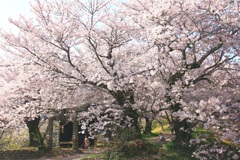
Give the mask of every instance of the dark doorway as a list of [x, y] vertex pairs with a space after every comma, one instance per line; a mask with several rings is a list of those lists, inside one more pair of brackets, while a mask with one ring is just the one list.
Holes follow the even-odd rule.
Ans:
[[[60, 134], [59, 138], [60, 146], [61, 147], [65, 148], [72, 147], [72, 143], [73, 127], [73, 122], [60, 122], [60, 126], [61, 126], [60, 130]], [[78, 137], [79, 147], [83, 148], [84, 147], [84, 143], [85, 135], [81, 129], [81, 127], [79, 124], [79, 132]]]
[[59, 138], [60, 143], [60, 147], [72, 147], [72, 144], [70, 142], [72, 141], [73, 129], [73, 122], [60, 122], [60, 126], [63, 126], [60, 129], [60, 140]]

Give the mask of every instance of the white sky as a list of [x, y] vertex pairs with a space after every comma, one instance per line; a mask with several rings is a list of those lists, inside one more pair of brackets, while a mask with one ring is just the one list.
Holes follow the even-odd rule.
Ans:
[[14, 19], [16, 19], [18, 18], [20, 14], [25, 15], [27, 15], [31, 13], [30, 10], [30, 6], [29, 2], [34, 0], [0, 0], [0, 28], [7, 29], [5, 30], [9, 29], [10, 25], [8, 21], [9, 16], [10, 17]]
[[[18, 18], [21, 13], [23, 15], [27, 15], [31, 14], [30, 10], [30, 6], [29, 2], [34, 0], [0, 0], [0, 30], [3, 29], [7, 31], [10, 29], [13, 30], [14, 27], [11, 27], [11, 25], [8, 21], [9, 18], [16, 19]], [[6, 57], [6, 56], [2, 50], [0, 48], [0, 57]]]

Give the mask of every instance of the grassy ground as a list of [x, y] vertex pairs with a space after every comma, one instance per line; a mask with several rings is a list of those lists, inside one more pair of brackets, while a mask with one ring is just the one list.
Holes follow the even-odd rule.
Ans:
[[[164, 122], [163, 130], [157, 121], [153, 123], [153, 129], [151, 134], [143, 135], [143, 140], [139, 140], [127, 142], [125, 142], [120, 145], [114, 147], [112, 144], [102, 144], [97, 147], [98, 148], [81, 150], [79, 152], [75, 152], [71, 149], [55, 149], [51, 152], [47, 153], [40, 152], [35, 148], [23, 148], [11, 150], [4, 151], [0, 151], [0, 159], [3, 160], [25, 160], [30, 158], [33, 160], [43, 160], [47, 159], [56, 160], [196, 160], [190, 156], [194, 150], [185, 145], [179, 145], [173, 142], [174, 136], [175, 135], [171, 135], [168, 123]], [[198, 128], [197, 130], [192, 133], [192, 137], [197, 137], [204, 136], [208, 137], [208, 143], [214, 142], [215, 138], [213, 133], [202, 128]], [[160, 142], [159, 133], [163, 133], [166, 138], [166, 142]], [[233, 145], [228, 141], [224, 141], [222, 142], [228, 145]]]
[[[95, 153], [96, 149], [92, 150], [82, 150], [81, 154], [79, 153], [75, 153], [70, 149], [55, 149], [51, 152], [45, 153], [38, 151], [37, 148], [31, 148], [25, 147], [27, 148], [8, 146], [13, 149], [8, 149], [0, 152], [0, 160], [6, 160], [13, 159], [11, 160], [30, 159], [36, 159], [41, 160], [45, 158], [49, 158], [57, 160], [61, 159], [64, 160], [64, 157], [80, 157], [74, 159], [77, 160], [119, 160], [129, 160], [127, 159], [136, 160], [161, 160], [168, 155], [173, 155], [170, 153], [168, 153], [168, 148], [164, 145], [171, 141], [172, 137], [169, 133], [170, 133], [168, 124], [164, 123], [163, 131], [158, 122], [154, 122], [153, 127], [152, 134], [147, 135], [143, 135], [144, 141], [134, 141], [124, 144], [126, 146], [120, 146], [127, 155], [123, 156], [122, 153], [119, 153], [119, 148], [114, 148], [109, 145], [101, 146], [100, 151], [96, 152]], [[166, 136], [167, 142], [162, 144], [159, 139], [159, 133], [162, 132]], [[10, 142], [10, 138], [6, 139]], [[14, 137], [13, 135], [9, 137]], [[106, 148], [108, 150], [105, 152]], [[132, 154], [129, 159], [130, 154]]]

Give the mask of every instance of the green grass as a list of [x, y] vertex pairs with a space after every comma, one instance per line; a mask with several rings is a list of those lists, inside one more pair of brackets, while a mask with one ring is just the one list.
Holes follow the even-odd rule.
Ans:
[[143, 134], [142, 137], [143, 139], [147, 139], [159, 136], [159, 133], [152, 133], [150, 134]]
[[161, 122], [163, 126], [163, 130], [162, 131], [162, 127], [158, 121], [154, 120], [152, 124], [152, 133], [157, 134], [159, 134], [161, 132], [165, 133], [166, 132], [170, 132], [169, 124], [167, 120], [163, 119], [161, 119]]
[[[132, 157], [126, 157], [126, 155], [118, 150], [114, 150], [114, 148], [112, 148], [106, 152], [102, 154], [94, 154], [84, 158], [78, 160], [130, 160], [128, 159], [134, 160], [138, 160], [142, 159], [147, 160], [197, 160], [191, 156], [195, 149], [196, 148], [191, 147], [187, 146], [189, 145], [179, 144], [175, 143], [175, 141], [168, 142], [164, 144], [160, 144], [159, 142], [151, 141], [151, 138], [158, 137], [160, 132], [166, 133], [170, 133], [169, 126], [166, 122], [164, 126], [164, 131], [159, 124], [155, 123], [151, 134], [146, 134], [142, 135], [142, 138], [146, 140], [147, 146], [142, 152], [141, 150], [141, 146], [140, 148], [136, 150], [134, 145], [128, 145], [127, 151], [130, 153], [134, 153], [136, 156]], [[192, 138], [201, 137], [207, 137], [205, 142], [203, 143], [212, 144], [216, 139], [216, 138], [212, 132], [203, 128], [199, 127], [191, 134]], [[135, 154], [136, 151], [141, 153], [146, 152], [146, 149], [150, 151], [145, 154]], [[231, 143], [227, 141], [223, 141], [223, 143], [230, 145], [231, 145]]]
[[196, 137], [203, 138], [203, 136], [206, 140], [205, 144], [206, 143], [211, 143], [215, 141], [216, 139], [216, 138], [212, 132], [201, 127], [197, 128], [196, 129], [196, 130], [191, 133], [191, 138], [193, 139], [198, 138]]
[[[140, 145], [134, 141], [132, 143], [130, 142], [126, 144], [127, 142], [120, 146], [126, 147], [125, 148], [125, 152], [127, 152], [127, 155], [131, 155], [132, 152], [134, 157], [130, 157], [130, 158], [125, 155], [123, 151], [120, 151], [119, 148], [114, 148], [114, 146], [105, 145], [101, 146], [106, 149], [108, 147], [110, 149], [102, 153], [94, 153], [87, 156], [86, 157], [77, 159], [78, 160], [130, 160], [128, 159], [134, 160], [138, 160], [142, 159], [147, 160], [195, 160], [195, 159], [191, 157], [192, 153], [194, 150], [194, 148], [191, 148], [186, 145], [182, 145], [178, 144], [173, 141], [165, 143], [165, 144], [157, 142], [151, 140], [151, 138], [158, 137], [160, 132], [165, 133], [163, 134], [168, 134], [170, 133], [169, 124], [165, 121], [163, 122], [164, 126], [164, 130], [162, 130], [162, 128], [160, 124], [156, 121], [153, 122], [152, 133], [150, 134], [143, 134], [142, 137], [145, 141], [145, 145]], [[200, 127], [195, 129], [195, 131], [191, 133], [192, 138], [203, 137], [207, 138], [205, 142], [202, 143], [206, 144], [213, 144], [213, 142], [215, 142], [217, 137], [210, 131], [203, 128], [204, 127]], [[227, 140], [223, 140], [222, 143], [231, 147], [233, 147], [233, 143]], [[8, 140], [10, 139], [6, 139], [4, 140]]]
[[[197, 131], [192, 132], [191, 136], [193, 137], [191, 138], [195, 138], [199, 136], [200, 137], [205, 137], [207, 141], [205, 142], [208, 143], [212, 143], [218, 139], [218, 137], [212, 132], [203, 128], [200, 127], [195, 130]], [[240, 145], [233, 144], [233, 142], [229, 140], [225, 139], [226, 140], [221, 140], [222, 144], [231, 146], [235, 146], [239, 148], [240, 146]]]
[[182, 144], [183, 145], [178, 144], [173, 141], [171, 142], [169, 142], [163, 145], [163, 149], [167, 150], [166, 151], [166, 154], [162, 155], [163, 160], [181, 160], [179, 159], [184, 160], [194, 160], [196, 159], [191, 157], [192, 153], [194, 150], [194, 149]]
[[[193, 150], [193, 148], [191, 148], [186, 145], [180, 145], [175, 143], [174, 141], [165, 143], [166, 144], [160, 144], [157, 142], [152, 142], [148, 141], [154, 145], [159, 148], [159, 152], [158, 152], [156, 157], [159, 157], [154, 159], [159, 160], [195, 160], [195, 159], [191, 157]], [[157, 121], [154, 121], [153, 124], [152, 130], [152, 134], [143, 135], [143, 139], [144, 139], [148, 140], [157, 136], [159, 136], [159, 133], [168, 134], [170, 134], [170, 129], [169, 125], [166, 120], [162, 122], [163, 126], [163, 130], [162, 127]], [[209, 132], [203, 129], [204, 128], [199, 128], [195, 134], [194, 132], [192, 136], [197, 136], [197, 134], [206, 133], [208, 133]], [[142, 158], [147, 160], [149, 159], [147, 157]], [[150, 156], [151, 155], [147, 156], [150, 157]], [[152, 156], [154, 157], [153, 154]]]
[[102, 154], [92, 154], [86, 157], [78, 159], [76, 160], [104, 160], [104, 155], [105, 157], [104, 153], [100, 153]]
[[165, 133], [170, 133], [169, 125], [167, 125], [163, 126], [163, 128], [164, 129], [163, 131], [161, 127], [158, 127], [152, 130], [153, 135], [154, 134]]

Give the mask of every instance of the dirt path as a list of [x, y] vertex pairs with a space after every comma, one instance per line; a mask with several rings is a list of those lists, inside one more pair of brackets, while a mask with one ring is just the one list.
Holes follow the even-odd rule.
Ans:
[[86, 149], [81, 149], [77, 152], [72, 150], [73, 149], [66, 149], [60, 148], [62, 149], [53, 149], [53, 151], [49, 153], [39, 152], [40, 151], [30, 149], [16, 150], [0, 151], [0, 160], [78, 160], [81, 158], [88, 157], [89, 155], [101, 153], [105, 151], [107, 149], [102, 148]]
[[149, 140], [156, 143], [165, 143], [173, 140], [175, 136], [176, 135], [168, 134], [164, 134], [166, 141], [165, 142], [161, 142], [160, 139], [160, 137], [159, 136], [147, 139]]
[[89, 155], [102, 153], [103, 151], [104, 153], [105, 149], [98, 148], [96, 149], [87, 149], [81, 150], [81, 153], [76, 153], [72, 155], [68, 155], [70, 154], [64, 156], [60, 156], [52, 157], [44, 156], [40, 158], [34, 159], [28, 159], [31, 160], [79, 160], [81, 158], [88, 157]]

